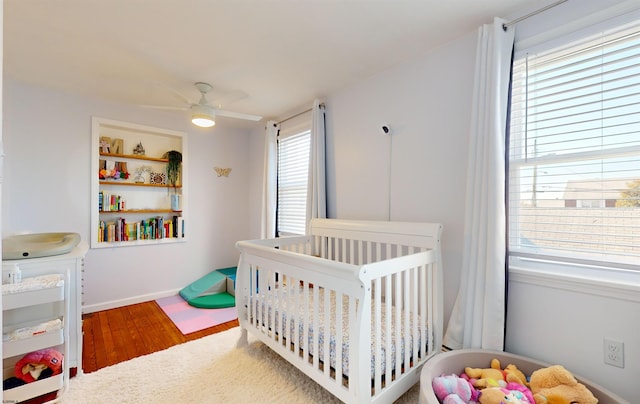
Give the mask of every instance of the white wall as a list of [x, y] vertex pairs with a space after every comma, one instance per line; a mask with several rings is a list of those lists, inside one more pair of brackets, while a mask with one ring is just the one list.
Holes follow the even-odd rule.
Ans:
[[[4, 99], [5, 175], [2, 218], [3, 236], [19, 232], [73, 231], [78, 233], [88, 242], [90, 227], [90, 191], [91, 115], [187, 132], [188, 151], [187, 162], [188, 166], [189, 222], [185, 224], [189, 242], [166, 245], [129, 247], [89, 250], [85, 263], [84, 288], [85, 311], [93, 311], [156, 298], [173, 293], [205, 274], [217, 268], [235, 265], [239, 256], [233, 244], [238, 240], [249, 238], [248, 196], [249, 168], [249, 131], [226, 128], [220, 122], [211, 130], [198, 129], [189, 124], [184, 114], [162, 111], [155, 111], [79, 97], [52, 90], [25, 85], [5, 78]], [[233, 168], [229, 177], [217, 177], [214, 166]]]
[[[327, 153], [328, 213], [330, 217], [347, 219], [432, 221], [443, 223], [443, 259], [445, 272], [445, 317], [448, 318], [457, 290], [461, 261], [463, 230], [467, 151], [476, 33], [473, 32], [452, 43], [414, 61], [365, 80], [359, 84], [327, 98]], [[381, 124], [388, 124], [392, 130], [392, 135], [382, 135]]]

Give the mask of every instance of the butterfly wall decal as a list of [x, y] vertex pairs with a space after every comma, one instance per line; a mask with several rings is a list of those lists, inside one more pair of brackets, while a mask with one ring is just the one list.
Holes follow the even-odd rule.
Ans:
[[218, 177], [219, 177], [223, 176], [228, 177], [232, 169], [230, 168], [224, 168], [214, 167], [214, 169], [216, 172]]

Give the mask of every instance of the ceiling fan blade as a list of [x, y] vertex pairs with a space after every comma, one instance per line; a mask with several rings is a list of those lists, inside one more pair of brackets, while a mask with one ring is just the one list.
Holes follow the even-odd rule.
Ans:
[[173, 95], [185, 103], [185, 104], [190, 105], [194, 104], [196, 102], [194, 102], [173, 88], [167, 85], [160, 82], [155, 82], [156, 85], [165, 89], [172, 93]]
[[212, 97], [210, 104], [211, 104], [218, 108], [222, 108], [222, 107], [244, 99], [250, 97], [246, 92], [239, 90], [234, 90], [225, 93], [217, 98]]
[[149, 105], [139, 105], [140, 107], [145, 108], [163, 110], [182, 110], [182, 111], [190, 109], [190, 107], [188, 106], [181, 107], [175, 106], [169, 106]]
[[215, 111], [216, 115], [220, 116], [233, 118], [246, 120], [257, 121], [261, 120], [263, 116], [260, 116], [248, 114], [223, 110], [215, 109]]

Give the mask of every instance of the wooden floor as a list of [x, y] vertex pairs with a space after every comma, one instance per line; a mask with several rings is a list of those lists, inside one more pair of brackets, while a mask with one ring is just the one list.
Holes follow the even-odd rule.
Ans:
[[83, 372], [89, 373], [102, 368], [143, 355], [162, 350], [178, 344], [193, 340], [238, 326], [238, 321], [236, 320], [186, 335], [183, 335], [170, 319], [166, 315], [155, 301], [142, 303], [83, 315]]

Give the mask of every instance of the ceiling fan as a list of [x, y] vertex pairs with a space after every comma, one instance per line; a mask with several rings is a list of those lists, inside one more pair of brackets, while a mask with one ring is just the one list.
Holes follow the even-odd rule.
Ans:
[[200, 99], [197, 103], [191, 101], [183, 95], [172, 89], [169, 89], [180, 97], [187, 105], [183, 107], [157, 106], [147, 106], [147, 107], [159, 109], [169, 109], [190, 110], [192, 123], [197, 126], [202, 127], [211, 127], [215, 125], [215, 116], [221, 116], [246, 120], [257, 121], [262, 120], [261, 116], [223, 110], [210, 105], [205, 95], [213, 89], [210, 84], [202, 82], [196, 82], [194, 85], [201, 94]]

